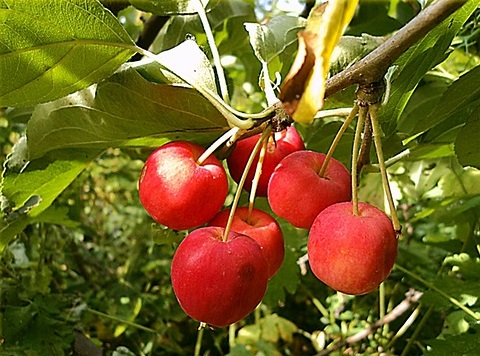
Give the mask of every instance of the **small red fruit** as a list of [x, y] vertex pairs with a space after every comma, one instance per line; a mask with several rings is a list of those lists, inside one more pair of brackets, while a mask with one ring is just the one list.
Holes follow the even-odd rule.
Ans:
[[[250, 218], [248, 216], [248, 207], [238, 207], [235, 212], [231, 228], [232, 231], [249, 236], [255, 240], [262, 248], [269, 266], [269, 279], [276, 273], [283, 263], [285, 252], [283, 234], [279, 225], [274, 218], [264, 211], [257, 209], [252, 210]], [[218, 214], [209, 222], [209, 226], [217, 226], [225, 228], [227, 224], [228, 219], [231, 209], [227, 209], [222, 211]]]
[[[274, 133], [268, 140], [266, 152], [262, 167], [262, 173], [260, 176], [256, 193], [257, 196], [266, 196], [268, 183], [270, 177], [278, 163], [286, 156], [291, 153], [305, 148], [303, 141], [297, 130], [292, 125], [286, 129], [282, 131]], [[260, 136], [259, 134], [238, 141], [233, 151], [227, 159], [227, 162], [231, 176], [238, 183], [240, 180], [252, 151]], [[248, 173], [244, 186], [245, 190], [250, 191], [256, 168], [258, 161], [259, 155], [257, 155]]]
[[139, 195], [142, 205], [155, 221], [175, 230], [181, 230], [193, 228], [205, 223], [218, 213], [224, 203], [228, 190], [227, 175], [222, 165], [212, 154], [202, 163], [198, 165], [197, 160], [206, 149], [194, 143], [183, 141], [176, 141], [165, 144], [153, 152], [146, 161], [139, 179]]
[[315, 276], [333, 289], [347, 294], [358, 295], [369, 293], [378, 287], [389, 275], [393, 267], [397, 253], [397, 238], [391, 220], [384, 212], [369, 204], [360, 202], [358, 206], [359, 214], [354, 216], [352, 202], [345, 202], [333, 205], [322, 211], [315, 220], [310, 230], [307, 247], [310, 267]]
[[258, 243], [250, 237], [231, 231], [226, 242], [222, 241], [224, 229], [220, 227], [204, 227], [191, 232], [180, 244], [172, 260], [171, 273], [171, 278], [173, 289], [180, 305], [188, 316], [212, 326], [223, 327], [239, 321], [253, 311], [263, 298], [267, 287], [268, 277], [268, 266], [264, 255]]
[[292, 153], [283, 159], [276, 168], [270, 179], [268, 187], [268, 200], [272, 209], [279, 217], [283, 218], [296, 227], [309, 229], [317, 215], [325, 208], [335, 203], [351, 200], [351, 178], [350, 174], [343, 164], [331, 157], [323, 177], [318, 175], [326, 155], [315, 151], [305, 150]]

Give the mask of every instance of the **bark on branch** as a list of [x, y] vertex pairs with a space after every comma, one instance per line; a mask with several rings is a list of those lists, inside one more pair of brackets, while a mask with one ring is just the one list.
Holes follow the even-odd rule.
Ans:
[[420, 40], [430, 31], [467, 2], [469, 0], [437, 0], [422, 11], [413, 19], [385, 42], [361, 60], [350, 67], [334, 76], [327, 81], [326, 87], [325, 98], [345, 88], [355, 84], [362, 85], [381, 81], [389, 68], [406, 50]]
[[422, 297], [423, 293], [412, 289], [406, 294], [406, 298], [401, 302], [391, 311], [382, 318], [378, 320], [365, 329], [333, 345], [334, 346], [324, 350], [315, 356], [323, 356], [328, 355], [333, 352], [345, 346], [359, 341], [365, 338], [376, 330], [380, 327], [386, 324], [390, 323], [396, 319], [409, 309], [411, 305], [417, 302]]

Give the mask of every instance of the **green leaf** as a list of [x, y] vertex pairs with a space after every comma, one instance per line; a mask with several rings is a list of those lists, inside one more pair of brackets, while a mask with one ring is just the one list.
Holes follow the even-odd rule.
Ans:
[[332, 53], [330, 67], [330, 74], [333, 75], [347, 68], [355, 63], [386, 41], [383, 37], [378, 37], [367, 34], [363, 34], [360, 36], [342, 36]]
[[198, 90], [206, 89], [216, 95], [217, 91], [214, 72], [209, 60], [194, 40], [186, 40], [170, 50], [164, 51], [157, 55], [156, 60], [163, 66], [187, 83]]
[[33, 160], [19, 173], [7, 169], [3, 176], [2, 189], [3, 196], [7, 199], [10, 206], [13, 210], [17, 210], [24, 206], [33, 197], [37, 196], [40, 201], [28, 210], [28, 216], [33, 217], [37, 216], [52, 204], [53, 201], [78, 175], [100, 152], [99, 150], [58, 150], [39, 159]]
[[250, 42], [256, 56], [261, 62], [269, 63], [273, 58], [277, 56], [289, 45], [297, 41], [297, 32], [305, 26], [306, 21], [302, 18], [290, 16], [278, 16], [273, 18], [265, 24], [251, 23], [244, 23], [245, 28], [249, 34]]
[[480, 170], [480, 152], [478, 149], [478, 137], [480, 137], [480, 106], [468, 119], [464, 127], [460, 131], [455, 141], [455, 152], [460, 163], [464, 166], [472, 166]]
[[0, 219], [0, 252], [4, 250], [4, 249], [8, 244], [11, 241], [15, 238], [15, 236], [25, 229], [32, 220], [25, 214], [17, 214], [16, 216], [5, 218]]
[[[7, 306], [2, 316], [1, 322], [5, 326], [3, 330], [5, 339], [9, 341], [0, 347], [0, 353], [10, 355], [64, 355], [70, 347], [74, 340], [73, 326], [66, 322], [63, 315], [58, 315], [58, 308], [64, 306], [59, 304], [58, 298], [54, 295], [43, 301], [41, 297], [37, 297], [35, 301], [25, 306]], [[49, 306], [48, 303], [54, 303], [54, 307]]]
[[132, 5], [141, 10], [153, 13], [157, 15], [164, 15], [187, 14], [192, 14], [196, 13], [196, 8], [194, 2], [198, 1], [202, 2], [205, 7], [208, 4], [209, 0], [128, 0]]
[[299, 284], [300, 269], [297, 263], [298, 256], [300, 252], [298, 247], [299, 241], [303, 241], [301, 237], [303, 232], [282, 221], [280, 221], [281, 226], [285, 241], [285, 258], [282, 265], [278, 271], [269, 282], [267, 292], [263, 300], [263, 302], [271, 307], [277, 306], [279, 302], [283, 302], [285, 300], [287, 292], [291, 294], [295, 293]]
[[480, 87], [478, 84], [480, 81], [480, 66], [477, 66], [452, 83], [444, 93], [437, 103], [437, 104], [426, 118], [418, 121], [415, 127], [415, 132], [420, 132], [429, 129], [461, 111], [468, 105], [477, 100], [480, 99]]
[[415, 45], [403, 54], [395, 63], [397, 67], [392, 85], [388, 103], [379, 111], [380, 119], [383, 124], [384, 131], [387, 136], [391, 135], [397, 126], [397, 122], [413, 92], [420, 81], [429, 70], [447, 57], [447, 51], [453, 39], [464, 23], [477, 7], [478, 1], [474, 0], [470, 0], [457, 11], [432, 30]]
[[422, 79], [422, 83], [418, 86], [409, 100], [398, 122], [398, 131], [407, 133], [413, 135], [415, 126], [430, 114], [451, 82], [446, 80], [444, 78], [436, 76], [429, 76], [428, 74]]
[[478, 351], [480, 348], [480, 339], [479, 335], [480, 331], [480, 326], [473, 326], [473, 332], [449, 337], [442, 339], [430, 340], [425, 343], [429, 346], [426, 351], [426, 355], [445, 356], [474, 356], [478, 355]]
[[389, 5], [390, 1], [361, 1], [358, 7], [357, 14], [352, 20], [347, 29], [347, 34], [357, 35], [361, 35], [364, 33], [381, 36], [389, 34], [396, 30], [401, 26], [400, 22], [389, 16]]
[[2, 81], [0, 88], [0, 106], [27, 106], [56, 99], [86, 87], [107, 77], [136, 52], [134, 44], [117, 19], [97, 1], [61, 0], [52, 1], [48, 0], [0, 0], [0, 77]]
[[[135, 71], [131, 69], [117, 74], [100, 84], [95, 92], [70, 97], [70, 102], [63, 100], [38, 106], [27, 126], [28, 144], [31, 158], [39, 157], [52, 150], [63, 148], [96, 148], [103, 149], [114, 146], [142, 146], [150, 144], [158, 145], [172, 139], [193, 139], [201, 143], [208, 143], [228, 128], [225, 119], [208, 101], [195, 90], [183, 87], [156, 84], [146, 81]], [[152, 137], [158, 138], [152, 142]]]

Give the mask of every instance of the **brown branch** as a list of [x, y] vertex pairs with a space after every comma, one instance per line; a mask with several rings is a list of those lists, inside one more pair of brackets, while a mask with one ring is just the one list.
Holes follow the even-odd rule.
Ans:
[[325, 97], [330, 96], [339, 91], [355, 84], [363, 85], [381, 81], [389, 68], [403, 53], [426, 35], [430, 31], [467, 2], [467, 0], [437, 0], [426, 8], [390, 38], [360, 61], [329, 79], [326, 85]]
[[406, 294], [406, 298], [396, 306], [393, 310], [377, 321], [363, 330], [337, 343], [332, 347], [324, 350], [315, 356], [323, 356], [328, 355], [333, 352], [340, 349], [344, 346], [357, 342], [365, 338], [369, 335], [373, 333], [375, 330], [384, 325], [390, 323], [396, 319], [409, 309], [411, 305], [417, 302], [422, 297], [423, 293], [410, 289]]

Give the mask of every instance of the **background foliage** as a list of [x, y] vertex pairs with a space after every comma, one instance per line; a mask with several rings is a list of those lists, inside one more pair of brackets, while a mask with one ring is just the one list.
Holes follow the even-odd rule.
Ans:
[[[92, 1], [1, 0], [0, 5], [0, 140], [3, 162], [0, 235], [0, 353], [8, 355], [102, 355], [153, 355], [194, 353], [199, 325], [184, 315], [173, 294], [169, 278], [171, 256], [185, 232], [175, 232], [154, 224], [139, 203], [136, 186], [142, 163], [154, 147], [174, 139], [188, 139], [207, 146], [229, 127], [220, 111], [197, 90], [217, 93], [207, 37], [191, 1]], [[287, 245], [287, 257], [278, 275], [271, 281], [266, 297], [255, 313], [230, 329], [204, 330], [201, 353], [238, 355], [317, 354], [329, 346], [332, 354], [447, 355], [476, 355], [480, 346], [480, 242], [479, 238], [480, 158], [477, 143], [480, 129], [479, 2], [471, 0], [400, 57], [394, 65], [390, 98], [380, 112], [384, 133], [383, 142], [398, 210], [404, 229], [395, 270], [379, 291], [358, 298], [335, 293], [313, 277], [304, 261], [307, 232], [281, 222]], [[233, 108], [250, 114], [262, 111], [267, 103], [259, 79], [261, 60], [267, 61], [272, 81], [286, 76], [296, 51], [296, 33], [304, 24], [304, 3], [292, 1], [211, 0], [206, 7], [215, 42], [222, 57]], [[346, 34], [389, 36], [418, 14], [427, 1], [362, 1]], [[343, 118], [317, 119], [311, 127], [299, 127], [308, 148], [326, 152]], [[384, 200], [379, 175], [372, 164], [361, 179], [360, 198], [384, 209]], [[148, 57], [133, 58], [147, 26], [157, 20], [161, 25], [149, 50], [160, 54], [161, 67]], [[354, 87], [328, 98], [327, 108], [352, 107]], [[348, 130], [334, 156], [349, 167], [353, 130]], [[386, 315], [395, 317], [356, 342], [342, 342]], [[334, 65], [339, 71], [349, 66], [357, 57], [348, 44]], [[412, 302], [399, 315], [392, 312], [412, 289], [423, 293], [418, 303]], [[172, 86], [172, 71], [196, 88]], [[257, 206], [270, 210], [265, 199], [258, 199]]]

